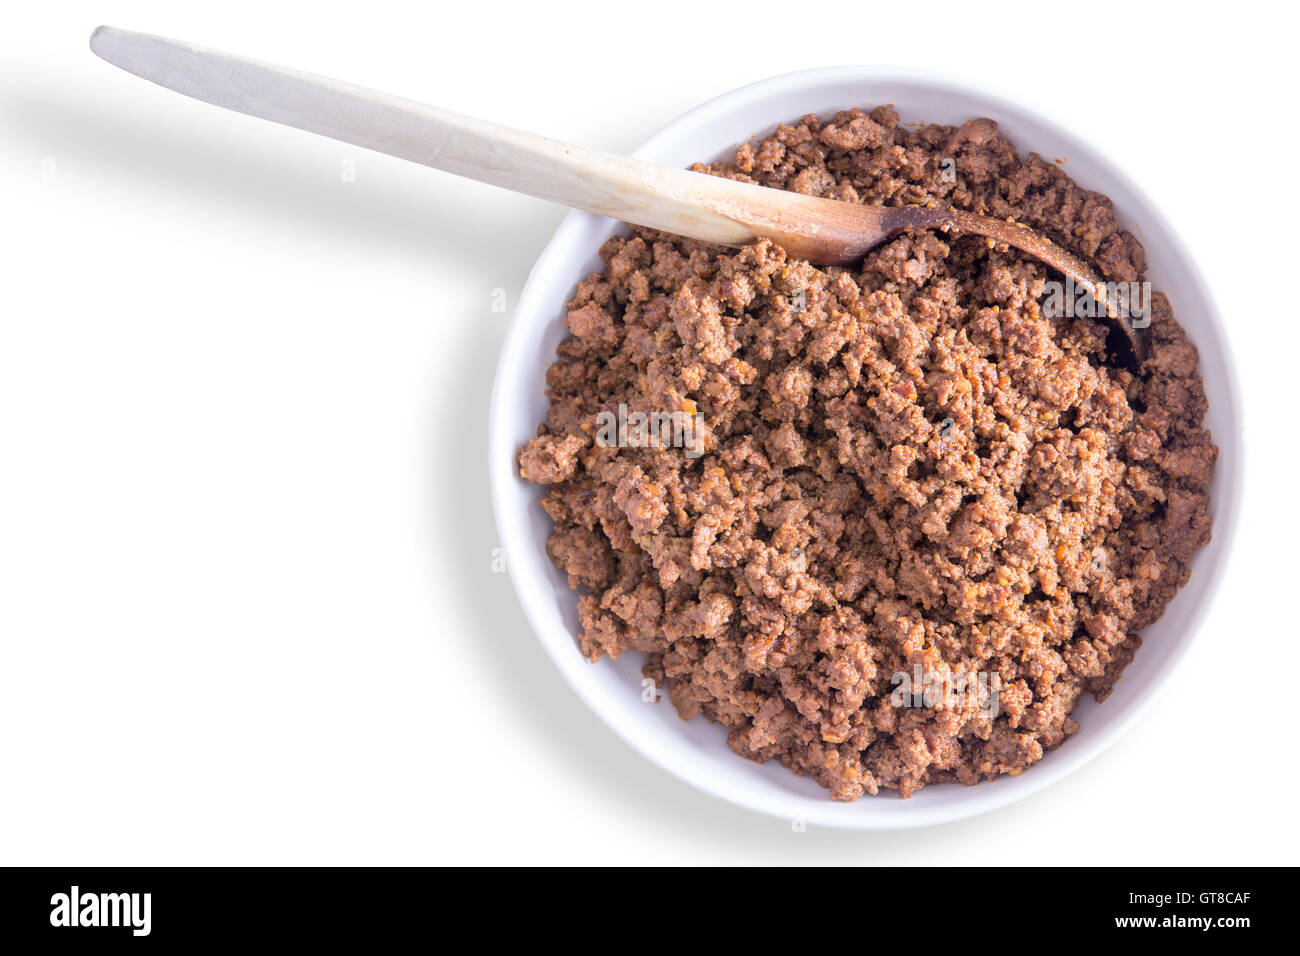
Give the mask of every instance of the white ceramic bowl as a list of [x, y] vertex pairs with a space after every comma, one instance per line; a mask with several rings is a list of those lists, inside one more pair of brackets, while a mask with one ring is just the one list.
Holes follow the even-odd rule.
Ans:
[[891, 793], [847, 803], [832, 802], [820, 786], [773, 763], [763, 766], [738, 757], [726, 746], [724, 728], [700, 718], [682, 722], [667, 700], [651, 706], [641, 700], [641, 655], [629, 653], [616, 662], [588, 663], [577, 650], [576, 597], [544, 551], [551, 522], [537, 504], [541, 490], [519, 478], [513, 456], [545, 417], [544, 373], [564, 335], [565, 304], [580, 279], [601, 267], [597, 248], [621, 226], [609, 220], [574, 211], [566, 218], [530, 273], [502, 352], [492, 401], [489, 448], [491, 486], [501, 541], [520, 601], [539, 638], [573, 689], [621, 737], [661, 767], [705, 791], [742, 806], [792, 820], [846, 828], [889, 829], [942, 823], [1001, 807], [1054, 783], [1096, 756], [1128, 728], [1188, 647], [1223, 571], [1237, 520], [1242, 460], [1239, 400], [1222, 324], [1192, 261], [1161, 215], [1128, 178], [1087, 144], [1050, 120], [1005, 97], [952, 77], [894, 68], [848, 67], [813, 70], [776, 77], [727, 93], [687, 113], [648, 139], [633, 155], [677, 167], [723, 158], [742, 142], [807, 113], [826, 115], [847, 107], [894, 104], [904, 122], [917, 120], [953, 124], [984, 115], [997, 121], [1021, 152], [1068, 158], [1067, 170], [1079, 184], [1112, 197], [1120, 221], [1144, 242], [1153, 286], [1169, 295], [1177, 317], [1199, 349], [1210, 406], [1207, 424], [1221, 450], [1212, 492], [1213, 542], [1196, 556], [1191, 582], [1146, 633], [1143, 646], [1103, 705], [1088, 698], [1075, 710], [1081, 726], [1076, 734], [1019, 777], [1005, 777], [971, 787], [949, 784], [926, 787], [906, 801]]

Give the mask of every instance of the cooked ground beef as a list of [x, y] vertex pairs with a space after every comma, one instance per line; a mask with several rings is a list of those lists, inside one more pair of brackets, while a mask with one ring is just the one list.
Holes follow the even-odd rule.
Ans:
[[[665, 685], [679, 715], [722, 722], [736, 753], [810, 775], [842, 801], [888, 789], [907, 796], [926, 784], [1017, 775], [1078, 728], [1070, 713], [1085, 692], [1104, 699], [1140, 644], [1139, 634], [1187, 581], [1189, 560], [1210, 536], [1207, 489], [1218, 451], [1201, 425], [1207, 406], [1196, 354], [1161, 293], [1153, 296], [1149, 359], [1138, 376], [1109, 363], [1104, 324], [1087, 318], [1051, 318], [1042, 309], [1047, 268], [1020, 252], [978, 237], [928, 232], [905, 235], [873, 251], [858, 269], [817, 268], [764, 241], [732, 251], [637, 227], [603, 246], [604, 270], [580, 282], [566, 318], [569, 336], [547, 374], [550, 413], [519, 458], [522, 476], [546, 486], [543, 506], [554, 522], [548, 552], [580, 593], [581, 651], [593, 660], [630, 651], [645, 653], [644, 674]], [[1028, 224], [1094, 264], [1112, 282], [1144, 279], [1144, 249], [1115, 219], [1108, 197], [1078, 187], [1059, 167], [1032, 154], [1023, 159], [991, 120], [907, 129], [887, 107], [803, 118], [702, 172], [852, 202], [896, 205], [936, 201]], [[680, 447], [605, 447], [596, 434], [621, 403], [631, 410], [694, 413], [705, 454], [692, 458]], [[988, 681], [997, 709], [979, 694], [943, 695], [930, 706], [897, 706], [896, 674]]]

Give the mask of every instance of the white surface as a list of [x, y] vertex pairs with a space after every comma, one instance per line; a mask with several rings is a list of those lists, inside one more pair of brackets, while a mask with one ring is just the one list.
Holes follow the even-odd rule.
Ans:
[[[1207, 21], [1126, 4], [1089, 7], [1084, 43], [1069, 10], [1027, 4], [1031, 22], [985, 8], [927, 6], [924, 52], [873, 49], [917, 30], [905, 8], [803, 28], [777, 7], [741, 26], [706, 4], [683, 5], [686, 31], [661, 6], [644, 19], [611, 7], [510, 6], [314, 5], [311, 30], [291, 8], [107, 2], [16, 7], [0, 40], [0, 244], [0, 709], [0, 863], [561, 861], [926, 863], [1295, 862], [1292, 677], [1297, 663], [1293, 594], [1295, 305], [1258, 250], [1274, 250], [1289, 277], [1295, 132], [1286, 128], [1295, 71], [1284, 26], [1246, 4]], [[316, 71], [600, 148], [624, 151], [694, 104], [754, 79], [799, 68], [874, 60], [940, 68], [1017, 90], [1119, 161], [1160, 205], [1202, 267], [1228, 323], [1243, 377], [1249, 441], [1243, 526], [1226, 579], [1199, 640], [1130, 734], [1070, 779], [1006, 809], [960, 823], [896, 834], [801, 831], [703, 795], [655, 767], [610, 733], [569, 690], [530, 632], [505, 576], [490, 569], [496, 538], [486, 487], [486, 402], [507, 316], [490, 310], [495, 288], [513, 305], [531, 265], [563, 214], [555, 207], [193, 103], [110, 68], [85, 48], [99, 21], [172, 35]], [[1268, 220], [1256, 226], [1228, 203], [1259, 198]], [[1197, 215], [1213, 176], [1214, 215]], [[1246, 134], [1215, 127], [1233, 116]]]
[[547, 411], [545, 361], [567, 334], [562, 317], [577, 282], [600, 266], [598, 251], [620, 224], [583, 213], [569, 214], [531, 272], [503, 348], [492, 399], [489, 452], [494, 507], [503, 548], [526, 615], [571, 687], [623, 738], [662, 767], [709, 793], [789, 821], [875, 831], [949, 823], [1008, 805], [1053, 784], [1096, 757], [1124, 733], [1155, 698], [1194, 638], [1228, 562], [1240, 508], [1243, 462], [1238, 384], [1223, 324], [1177, 234], [1126, 177], [1086, 143], [1006, 97], [936, 73], [891, 67], [837, 67], [800, 71], [761, 81], [714, 99], [667, 125], [633, 153], [658, 163], [685, 162], [684, 157], [722, 158], [740, 142], [770, 128], [770, 116], [829, 115], [842, 103], [894, 104], [903, 124], [927, 121], [956, 125], [973, 116], [988, 116], [1015, 136], [1021, 147], [1049, 157], [1069, 157], [1066, 166], [1077, 181], [1110, 197], [1121, 225], [1140, 232], [1147, 246], [1149, 280], [1167, 295], [1192, 342], [1198, 345], [1209, 408], [1205, 424], [1218, 437], [1219, 457], [1210, 493], [1215, 539], [1194, 558], [1191, 583], [1143, 635], [1144, 646], [1104, 704], [1085, 698], [1072, 715], [1082, 724], [1066, 745], [1047, 754], [1030, 772], [973, 786], [930, 786], [906, 800], [888, 794], [847, 804], [828, 800], [825, 791], [811, 779], [796, 777], [774, 762], [763, 765], [737, 759], [726, 745], [726, 728], [700, 720], [682, 722], [670, 706], [646, 707], [641, 672], [644, 655], [624, 654], [615, 665], [591, 666], [576, 648], [577, 597], [546, 553], [551, 523], [540, 507], [541, 489], [519, 477], [516, 450], [534, 436]]

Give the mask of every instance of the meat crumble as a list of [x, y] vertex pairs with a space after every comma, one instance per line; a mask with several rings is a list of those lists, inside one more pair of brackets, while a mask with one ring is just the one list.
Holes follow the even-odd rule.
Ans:
[[[1211, 536], [1207, 493], [1218, 451], [1201, 425], [1208, 406], [1195, 351], [1159, 291], [1150, 296], [1149, 358], [1136, 375], [1112, 360], [1101, 320], [1055, 315], [1042, 306], [1052, 274], [1039, 260], [981, 237], [931, 231], [906, 234], [875, 249], [858, 268], [816, 267], [763, 240], [734, 251], [638, 227], [601, 247], [604, 269], [580, 282], [566, 317], [569, 332], [546, 376], [550, 412], [519, 458], [522, 477], [546, 486], [542, 504], [554, 523], [547, 552], [579, 593], [580, 651], [593, 661], [635, 651], [683, 719], [703, 716], [726, 726], [735, 753], [811, 776], [838, 799], [1019, 774], [1078, 729], [1071, 713], [1085, 692], [1103, 700], [1141, 644], [1140, 635], [1188, 580], [1191, 557]], [[1022, 158], [992, 120], [909, 128], [889, 106], [800, 119], [701, 172], [842, 201], [891, 205], [942, 203], [1027, 224], [1094, 265], [1109, 282], [1145, 280], [1144, 248], [1117, 224], [1109, 198], [1076, 185], [1059, 166], [1034, 154]], [[693, 457], [669, 442], [623, 443], [597, 440], [600, 416], [620, 407], [690, 415], [704, 452]], [[952, 684], [980, 680], [986, 694], [941, 695], [928, 706], [898, 706], [898, 675], [923, 675]]]

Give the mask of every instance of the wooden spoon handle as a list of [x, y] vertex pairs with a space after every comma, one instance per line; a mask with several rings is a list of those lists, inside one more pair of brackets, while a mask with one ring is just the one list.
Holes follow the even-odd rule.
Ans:
[[783, 243], [794, 255], [814, 253], [804, 229], [797, 225], [809, 219], [808, 198], [575, 146], [476, 118], [304, 72], [268, 64], [174, 40], [102, 26], [91, 37], [91, 49], [108, 62], [169, 89], [221, 107], [323, 135], [459, 175], [609, 217], [725, 245], [741, 245], [761, 234]]

